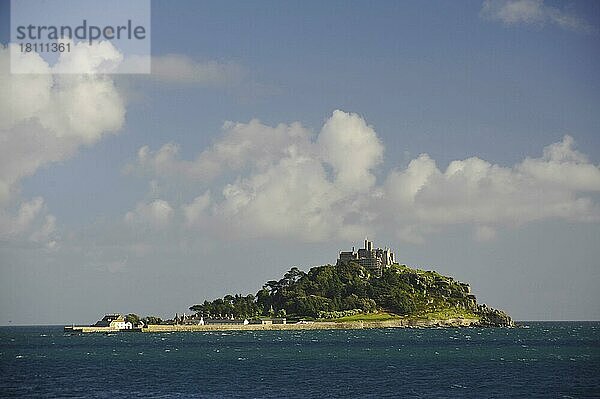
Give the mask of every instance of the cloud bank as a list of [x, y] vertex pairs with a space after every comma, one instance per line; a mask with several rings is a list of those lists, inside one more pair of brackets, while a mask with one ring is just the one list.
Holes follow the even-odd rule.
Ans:
[[175, 216], [170, 220], [183, 228], [214, 232], [230, 236], [287, 237], [309, 241], [327, 238], [355, 239], [367, 234], [391, 234], [406, 241], [421, 242], [428, 233], [453, 225], [468, 225], [473, 227], [475, 239], [481, 241], [493, 240], [497, 227], [515, 226], [547, 219], [561, 219], [576, 222], [596, 222], [600, 220], [600, 209], [593, 196], [600, 191], [600, 168], [575, 149], [574, 139], [567, 135], [559, 142], [547, 146], [540, 157], [529, 157], [512, 166], [500, 166], [476, 157], [451, 162], [444, 170], [427, 154], [421, 154], [404, 168], [396, 168], [383, 175], [379, 169], [384, 156], [384, 146], [373, 128], [359, 115], [336, 110], [325, 123], [317, 135], [297, 122], [272, 127], [255, 120], [245, 123], [225, 122], [220, 138], [192, 160], [181, 159], [177, 144], [169, 143], [155, 151], [144, 145], [138, 152], [137, 160], [127, 170], [145, 174], [160, 182], [179, 178], [180, 184], [197, 190], [197, 195], [188, 202], [169, 200]]

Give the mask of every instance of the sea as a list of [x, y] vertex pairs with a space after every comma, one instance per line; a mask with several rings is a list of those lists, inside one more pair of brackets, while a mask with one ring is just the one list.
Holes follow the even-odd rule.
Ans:
[[475, 328], [336, 330], [189, 332], [185, 333], [130, 333], [70, 335], [59, 326], [0, 327], [0, 397], [47, 398], [399, 398], [600, 398], [600, 322], [521, 322], [517, 328]]

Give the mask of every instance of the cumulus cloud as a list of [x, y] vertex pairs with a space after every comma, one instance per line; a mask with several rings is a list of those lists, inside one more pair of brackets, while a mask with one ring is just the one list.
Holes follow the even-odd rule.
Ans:
[[375, 176], [370, 172], [383, 161], [383, 149], [384, 149], [372, 127], [368, 126], [359, 115], [346, 113], [337, 109], [323, 127], [317, 141], [321, 158], [332, 166], [336, 174], [335, 181], [341, 187], [362, 191], [371, 188], [375, 183]]
[[600, 221], [600, 208], [588, 194], [600, 191], [600, 169], [587, 161], [583, 155], [573, 149], [574, 142], [571, 136], [565, 136], [562, 141], [546, 147], [541, 158], [528, 158], [512, 167], [495, 165], [476, 157], [451, 162], [445, 171], [440, 170], [432, 159], [425, 154], [412, 161], [405, 170], [394, 170], [388, 176], [384, 185], [384, 196], [380, 203], [386, 213], [393, 215], [395, 222], [412, 225], [418, 235], [419, 226], [439, 226], [455, 224], [472, 224], [486, 227], [475, 235], [480, 238], [491, 237], [488, 230], [494, 225], [518, 225], [534, 221], [557, 218], [575, 221]]
[[372, 128], [357, 114], [335, 111], [325, 124], [317, 137], [300, 123], [282, 124], [272, 127], [255, 120], [245, 123], [225, 122], [221, 138], [191, 161], [180, 159], [177, 145], [167, 144], [155, 152], [144, 146], [139, 150], [136, 165], [131, 165], [129, 170], [139, 170], [163, 178], [184, 177], [199, 184], [206, 184], [215, 178], [234, 173], [235, 178], [216, 190], [220, 194], [209, 207], [207, 197], [198, 198], [183, 208], [188, 224], [200, 219], [213, 221], [221, 230], [263, 236], [291, 235], [305, 239], [320, 239], [329, 235], [341, 236], [347, 232], [362, 229], [357, 225], [370, 216], [368, 212], [350, 220], [343, 220], [347, 216], [343, 210], [365, 201], [365, 192], [374, 186], [376, 180], [373, 171], [382, 161], [383, 147]]
[[196, 197], [190, 204], [183, 205], [182, 209], [185, 219], [186, 224], [190, 226], [200, 223], [204, 220], [207, 211], [211, 202], [210, 193], [211, 192], [207, 191], [201, 195]]
[[[420, 242], [428, 234], [451, 225], [473, 225], [475, 240], [482, 241], [494, 239], [497, 228], [550, 219], [561, 219], [579, 222], [600, 221], [600, 210], [592, 195], [600, 191], [600, 169], [576, 149], [573, 138], [567, 135], [559, 142], [547, 146], [540, 157], [529, 157], [512, 166], [497, 165], [476, 157], [453, 161], [443, 171], [428, 154], [419, 155], [404, 168], [392, 169], [378, 181], [375, 172], [382, 162], [384, 148], [374, 130], [357, 114], [335, 111], [316, 136], [298, 123], [270, 127], [256, 120], [245, 123], [225, 123], [221, 137], [191, 161], [181, 159], [176, 145], [169, 144], [154, 152], [144, 146], [140, 151], [135, 167], [162, 179], [184, 176], [184, 181], [201, 188], [203, 193], [189, 202], [175, 207], [188, 225], [233, 235], [276, 237], [293, 237], [304, 240], [319, 240], [325, 238], [356, 238], [368, 233], [394, 234], [402, 240]], [[205, 189], [210, 183], [212, 195]]]
[[[94, 66], [100, 67], [103, 59], [113, 60], [118, 53], [115, 49], [104, 45], [88, 47], [74, 46], [70, 53], [62, 53], [56, 65], [52, 68], [36, 53], [13, 53], [13, 65], [21, 71], [29, 71], [31, 74], [10, 74], [10, 52], [8, 47], [0, 46], [0, 216], [5, 221], [0, 228], [0, 235], [16, 238], [15, 226], [22, 226], [23, 212], [33, 204], [39, 204], [36, 216], [47, 212], [43, 206], [43, 199], [39, 198], [17, 205], [20, 180], [35, 173], [42, 166], [71, 157], [81, 145], [93, 145], [106, 134], [116, 133], [123, 125], [125, 113], [124, 102], [110, 78], [105, 75], [91, 73], [78, 75], [57, 75], [52, 72], [63, 71], [85, 62], [90, 72], [94, 72]], [[55, 225], [55, 217], [47, 213], [43, 218], [45, 222], [35, 234], [22, 230], [19, 235], [38, 242], [49, 236]], [[91, 57], [95, 64], [85, 61]], [[90, 52], [98, 51], [92, 58]]]
[[541, 26], [551, 24], [567, 30], [589, 33], [594, 31], [593, 27], [583, 19], [566, 11], [545, 4], [543, 0], [485, 0], [482, 6], [481, 15], [485, 18], [500, 21], [508, 25], [519, 24], [533, 24]]
[[596, 191], [600, 190], [600, 178], [597, 167], [589, 162], [588, 158], [585, 155], [574, 149], [574, 141], [573, 137], [566, 135], [561, 142], [555, 143], [546, 147], [541, 158], [526, 158], [523, 162], [518, 165], [518, 170], [522, 173], [530, 176], [540, 182], [575, 191]]
[[14, 215], [0, 208], [0, 240], [12, 240], [26, 238], [28, 241], [46, 246], [48, 248], [53, 248], [57, 245], [56, 218], [52, 215], [47, 213], [46, 206], [42, 197], [37, 197], [29, 201], [22, 202]]
[[148, 203], [141, 202], [137, 204], [134, 210], [126, 213], [125, 218], [124, 218], [127, 223], [134, 226], [148, 226], [154, 228], [164, 228], [169, 224], [174, 215], [174, 211], [170, 204], [164, 200], [158, 199]]
[[239, 123], [227, 122], [223, 125], [221, 138], [209, 148], [202, 152], [192, 161], [182, 160], [179, 155], [179, 146], [173, 143], [167, 143], [154, 152], [148, 146], [144, 146], [138, 151], [136, 164], [127, 166], [127, 171], [138, 171], [161, 177], [183, 177], [194, 181], [207, 182], [227, 171], [238, 171], [246, 167], [259, 168], [265, 168], [284, 157], [289, 152], [310, 152], [312, 133], [297, 123], [289, 125], [281, 124], [275, 127], [267, 126], [255, 119], [247, 123]]
[[[69, 74], [102, 74], [115, 73], [124, 60], [124, 55], [109, 41], [101, 41], [89, 46], [86, 42], [70, 42], [72, 49], [70, 52], [61, 54], [56, 64], [52, 66], [52, 73]], [[63, 42], [68, 43], [68, 41]]]
[[265, 170], [226, 185], [223, 190], [223, 199], [215, 209], [216, 216], [225, 221], [225, 225], [244, 235], [265, 236], [292, 236], [304, 239], [321, 239], [328, 235], [337, 235], [337, 229], [342, 225], [341, 214], [336, 211], [334, 204], [343, 197], [334, 184], [328, 180], [323, 166], [313, 158], [296, 154], [292, 154]]

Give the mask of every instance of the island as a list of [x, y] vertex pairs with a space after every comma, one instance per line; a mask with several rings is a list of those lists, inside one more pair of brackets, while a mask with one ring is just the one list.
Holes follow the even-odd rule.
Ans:
[[171, 331], [326, 329], [349, 329], [403, 327], [511, 327], [515, 325], [508, 313], [478, 303], [468, 284], [440, 274], [434, 271], [425, 271], [396, 262], [394, 253], [388, 248], [374, 248], [372, 241], [365, 239], [363, 248], [340, 252], [336, 263], [313, 267], [307, 273], [294, 266], [279, 279], [267, 281], [256, 294], [240, 295], [229, 295], [190, 306], [190, 314], [176, 314], [172, 319], [164, 321], [154, 315], [142, 318], [134, 314], [123, 316], [116, 314], [107, 315], [93, 326], [66, 326], [64, 330], [75, 332], [103, 332], [126, 331], [156, 332]]

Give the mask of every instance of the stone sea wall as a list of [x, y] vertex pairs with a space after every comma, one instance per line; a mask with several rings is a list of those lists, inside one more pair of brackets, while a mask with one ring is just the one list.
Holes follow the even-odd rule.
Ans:
[[330, 329], [356, 329], [379, 328], [420, 328], [443, 327], [471, 327], [480, 325], [479, 319], [453, 318], [455, 319], [435, 320], [422, 320], [414, 319], [410, 320], [404, 319], [380, 321], [363, 321], [341, 322], [316, 322], [297, 324], [264, 324], [236, 325], [150, 325], [141, 330], [144, 332], [174, 332], [197, 331], [249, 331], [272, 330], [307, 330]]

